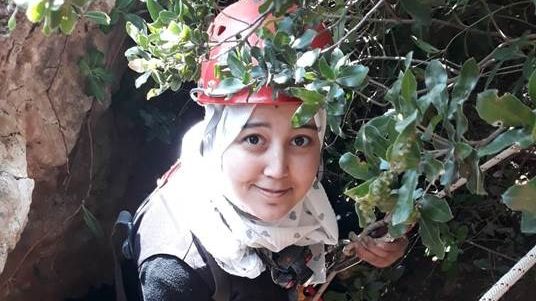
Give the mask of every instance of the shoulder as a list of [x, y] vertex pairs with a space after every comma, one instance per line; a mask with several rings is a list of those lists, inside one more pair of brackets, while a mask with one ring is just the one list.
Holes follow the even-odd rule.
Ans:
[[206, 283], [195, 270], [183, 261], [174, 256], [160, 254], [148, 258], [141, 263], [139, 275], [143, 293], [144, 299], [149, 301], [153, 300], [157, 301], [170, 300], [210, 300], [211, 296], [211, 290]]
[[176, 206], [177, 200], [173, 199], [166, 191], [165, 186], [153, 193], [140, 208], [136, 213], [132, 238], [134, 251], [138, 266], [148, 258], [160, 254], [171, 255], [179, 258], [183, 258], [188, 264], [194, 268], [201, 267], [205, 265], [202, 259], [192, 246], [193, 242], [191, 232], [184, 224]]

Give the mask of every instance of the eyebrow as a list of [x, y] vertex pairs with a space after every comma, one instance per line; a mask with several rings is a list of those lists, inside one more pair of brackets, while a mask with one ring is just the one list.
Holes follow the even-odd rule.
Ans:
[[[250, 128], [261, 127], [271, 128], [270, 124], [265, 122], [249, 122], [245, 124], [242, 129], [246, 129]], [[301, 126], [295, 129], [309, 129], [317, 131], [319, 130], [317, 126], [314, 124], [308, 123], [306, 124]]]

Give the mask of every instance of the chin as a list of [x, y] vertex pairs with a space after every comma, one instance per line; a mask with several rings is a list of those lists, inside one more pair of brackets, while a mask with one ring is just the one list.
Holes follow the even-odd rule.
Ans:
[[261, 208], [257, 208], [257, 210], [253, 210], [252, 214], [261, 220], [267, 222], [274, 222], [286, 216], [290, 211], [293, 207], [294, 206], [285, 206], [285, 208], [274, 208], [270, 205], [265, 206], [267, 207]]

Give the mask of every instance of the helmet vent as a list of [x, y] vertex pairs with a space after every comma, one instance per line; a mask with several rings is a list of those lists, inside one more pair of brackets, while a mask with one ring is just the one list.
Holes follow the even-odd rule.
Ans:
[[217, 31], [217, 35], [220, 36], [226, 29], [226, 27], [224, 26], [219, 26]]

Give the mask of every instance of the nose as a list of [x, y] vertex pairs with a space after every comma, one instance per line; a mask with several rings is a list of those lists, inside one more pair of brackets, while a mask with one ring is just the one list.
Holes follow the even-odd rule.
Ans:
[[264, 171], [264, 174], [268, 177], [276, 179], [284, 178], [288, 176], [289, 172], [289, 155], [285, 147], [278, 145], [273, 145], [270, 149], [266, 154], [266, 163]]

